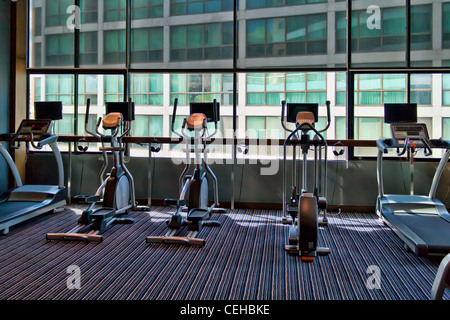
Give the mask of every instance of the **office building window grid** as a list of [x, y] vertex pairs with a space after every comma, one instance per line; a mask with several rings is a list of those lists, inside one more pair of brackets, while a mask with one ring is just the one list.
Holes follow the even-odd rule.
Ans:
[[247, 20], [247, 32], [246, 36], [247, 44], [247, 57], [268, 57], [300, 55], [311, 54], [325, 54], [327, 50], [327, 18], [326, 14], [315, 14], [311, 15], [304, 15], [287, 17]]
[[149, 106], [163, 106], [163, 74], [134, 74], [130, 76], [131, 82], [131, 96], [136, 105]]
[[[325, 1], [291, 0], [269, 1], [243, 1], [238, 3], [238, 31], [233, 29], [233, 1], [193, 1], [129, 0], [130, 20], [126, 17], [127, 0], [80, 1], [82, 26], [78, 38], [64, 27], [69, 16], [65, 9], [75, 1], [59, 1], [57, 6], [50, 7], [48, 0], [38, 1], [31, 0], [30, 17], [30, 78], [34, 68], [71, 68], [78, 59], [80, 67], [90, 68], [115, 67], [129, 69], [128, 93], [139, 106], [170, 106], [178, 96], [180, 105], [187, 105], [192, 101], [209, 101], [215, 98], [220, 101], [222, 106], [229, 107], [233, 104], [233, 78], [231, 74], [203, 73], [207, 69], [220, 68], [231, 71], [233, 59], [233, 38], [238, 36], [236, 52], [242, 85], [236, 85], [243, 95], [237, 100], [238, 108], [246, 109], [244, 117], [254, 117], [253, 121], [236, 121], [243, 128], [264, 118], [264, 128], [270, 128], [273, 107], [279, 107], [283, 98], [289, 102], [319, 102], [322, 109], [327, 98], [336, 107], [333, 136], [345, 136], [347, 120], [342, 112], [346, 107], [346, 72], [336, 72], [330, 79], [327, 72], [311, 72], [306, 70], [346, 67], [346, 1], [335, 1], [335, 6], [326, 8]], [[439, 106], [450, 106], [450, 86], [447, 74], [417, 74], [411, 71], [410, 82], [406, 72], [398, 74], [358, 74], [354, 80], [355, 120], [355, 138], [359, 137], [365, 126], [371, 127], [370, 121], [362, 118], [376, 118], [377, 127], [382, 125], [372, 108], [379, 110], [385, 102], [405, 102], [409, 93], [412, 101], [433, 111]], [[406, 67], [406, 10], [395, 1], [381, 8], [382, 30], [367, 30], [368, 13], [356, 6], [352, 15], [352, 67]], [[413, 0], [411, 10], [411, 66], [436, 67], [449, 66], [445, 49], [450, 47], [450, 1]], [[83, 105], [88, 97], [94, 102], [123, 101], [125, 97], [124, 76], [102, 75], [97, 81], [98, 96], [89, 89], [88, 80], [79, 78], [80, 85], [75, 90], [79, 98], [79, 105]], [[46, 94], [49, 82], [53, 93], [52, 80], [35, 80], [36, 100], [50, 97], [64, 99], [67, 105], [73, 105], [74, 89], [65, 94], [66, 84], [57, 89], [61, 94]], [[269, 106], [261, 110], [261, 115], [251, 114], [257, 106]], [[79, 39], [79, 52], [75, 52], [74, 39]], [[167, 116], [143, 114], [139, 116], [161, 116], [164, 124], [167, 120]], [[197, 70], [200, 72], [183, 74], [182, 69]], [[160, 68], [163, 72], [154, 76], [151, 71]], [[227, 60], [231, 63], [225, 66], [216, 60]], [[434, 126], [443, 132], [445, 125], [443, 119], [442, 125]], [[196, 14], [191, 23], [185, 15]], [[323, 76], [312, 81], [310, 75]], [[334, 22], [335, 29], [330, 29], [329, 24]], [[449, 118], [444, 112], [441, 119]], [[146, 71], [150, 74], [133, 73]]]
[[148, 19], [152, 18], [163, 17], [163, 10], [164, 0], [131, 0], [131, 19]]
[[170, 103], [172, 106], [176, 97], [178, 100], [178, 105], [189, 105], [190, 102], [210, 102], [215, 99], [223, 105], [232, 105], [233, 101], [233, 74], [170, 74]]
[[327, 75], [324, 71], [320, 73], [248, 73], [246, 78], [247, 80], [247, 105], [250, 106], [280, 105], [281, 101], [285, 100], [289, 103], [318, 103], [324, 106], [326, 101]]

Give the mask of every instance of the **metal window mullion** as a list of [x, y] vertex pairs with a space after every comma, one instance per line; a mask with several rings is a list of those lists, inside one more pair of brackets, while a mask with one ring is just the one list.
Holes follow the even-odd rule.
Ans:
[[130, 78], [131, 76], [129, 72], [131, 65], [131, 58], [130, 60], [131, 54], [131, 9], [130, 4], [131, 0], [126, 0], [126, 25], [125, 29], [126, 35], [125, 58], [125, 65], [127, 70], [124, 76], [124, 102], [128, 101], [129, 96], [131, 99], [131, 89], [130, 87], [131, 83]]
[[236, 132], [237, 130], [237, 83], [238, 79], [237, 70], [237, 44], [238, 46], [237, 37], [237, 14], [238, 6], [237, 4], [238, 0], [234, 0], [233, 3], [233, 125], [233, 140], [232, 157], [231, 180], [232, 195], [231, 198], [231, 210], [234, 210], [235, 204], [235, 168], [237, 156], [237, 147], [235, 143], [237, 136]]
[[[347, 84], [347, 106], [346, 110], [347, 134], [347, 139], [354, 139], [355, 135], [354, 128], [355, 117], [354, 119], [355, 112], [354, 97], [354, 87], [355, 81], [353, 72], [351, 72], [352, 62], [352, 55], [351, 57], [352, 49], [352, 0], [348, 0], [347, 3], [347, 46], [346, 50], [347, 58], [347, 76], [346, 80]], [[348, 147], [348, 159], [354, 159], [354, 147]], [[359, 21], [359, 15], [358, 18]]]

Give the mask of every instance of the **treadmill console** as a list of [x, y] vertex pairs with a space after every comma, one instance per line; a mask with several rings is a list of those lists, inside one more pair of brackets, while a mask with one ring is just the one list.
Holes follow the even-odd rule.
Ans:
[[51, 124], [51, 120], [43, 120], [23, 119], [16, 133], [15, 138], [16, 141], [29, 141], [32, 139], [35, 141], [39, 141], [47, 137], [50, 130]]
[[427, 129], [426, 124], [422, 123], [391, 123], [391, 133], [393, 138], [400, 144], [404, 144], [407, 139], [410, 143], [414, 143], [418, 147], [424, 147], [423, 141], [429, 142], [429, 137]]

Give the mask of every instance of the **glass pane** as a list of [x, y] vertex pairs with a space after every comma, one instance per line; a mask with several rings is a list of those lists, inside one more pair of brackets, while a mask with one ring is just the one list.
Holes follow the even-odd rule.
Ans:
[[285, 83], [285, 77], [283, 73], [269, 73], [267, 74], [266, 75], [266, 91], [284, 91]]
[[251, 73], [247, 74], [247, 91], [250, 92], [263, 92], [265, 89], [265, 74], [258, 74]]
[[352, 63], [354, 67], [374, 67], [405, 66], [406, 34], [406, 4], [405, 0], [393, 0], [386, 4], [375, 3], [370, 0], [352, 0]]
[[401, 74], [400, 75], [394, 74], [387, 74], [383, 75], [383, 89], [386, 90], [405, 90], [406, 86], [406, 76]]
[[[34, 105], [36, 101], [61, 101], [63, 105], [63, 119], [55, 121], [54, 128], [54, 132], [57, 134], [74, 134], [75, 130], [74, 113], [74, 77], [71, 75], [30, 75], [30, 91], [29, 100], [30, 112], [29, 117], [34, 120]], [[64, 145], [64, 149], [68, 148]]]
[[[92, 67], [96, 68], [107, 67], [123, 67], [125, 62], [125, 40], [126, 0], [110, 0], [106, 1], [84, 0], [79, 0], [80, 17], [76, 17], [75, 0], [30, 0], [29, 10], [30, 24], [29, 67], [42, 67], [46, 68], [61, 67], [73, 68], [75, 61], [74, 51], [75, 45], [75, 28], [80, 27], [79, 50], [79, 67]], [[104, 23], [108, 24], [105, 28]]]
[[247, 137], [251, 139], [261, 139], [265, 138], [265, 118], [263, 117], [257, 117], [251, 116], [253, 117], [246, 117], [247, 124], [247, 128], [246, 133], [247, 131]]
[[301, 91], [306, 90], [305, 81], [305, 74], [303, 73], [289, 73], [287, 74], [286, 75], [286, 90], [289, 91]]
[[310, 90], [326, 90], [326, 73], [308, 73], [307, 78], [307, 89]]
[[448, 34], [446, 31], [450, 15], [450, 11], [446, 11], [450, 3], [448, 0], [437, 0], [429, 2], [425, 2], [420, 0], [411, 0], [412, 7], [411, 14], [411, 32], [412, 66], [419, 67], [439, 67], [446, 66], [443, 57], [445, 48], [449, 48], [448, 43]]
[[163, 117], [161, 116], [151, 116], [149, 117], [150, 121], [149, 136], [154, 136], [158, 137], [159, 136], [163, 136]]
[[346, 118], [344, 117], [336, 117], [335, 120], [335, 127], [336, 129], [335, 138], [339, 140], [342, 140], [346, 139]]
[[[307, 1], [291, 0], [289, 1], [247, 1], [248, 9], [263, 8], [270, 7], [270, 10], [251, 10], [242, 13], [241, 18], [250, 17], [241, 23], [245, 25], [245, 33], [243, 41], [245, 48], [239, 48], [239, 58], [237, 62], [239, 68], [267, 68], [267, 66], [278, 68], [315, 67], [331, 67], [339, 65], [345, 65], [345, 54], [335, 54], [340, 52], [335, 50], [334, 46], [328, 46], [328, 36], [335, 38], [333, 27], [333, 35], [328, 35], [328, 19], [330, 13], [334, 14], [336, 10], [345, 11], [345, 3], [337, 3], [332, 6], [325, 6], [317, 1]], [[299, 4], [306, 4], [310, 4], [308, 8]], [[288, 11], [284, 6], [291, 5]]]
[[450, 140], [450, 118], [444, 118], [443, 121], [443, 133], [442, 135], [443, 139], [448, 140]]

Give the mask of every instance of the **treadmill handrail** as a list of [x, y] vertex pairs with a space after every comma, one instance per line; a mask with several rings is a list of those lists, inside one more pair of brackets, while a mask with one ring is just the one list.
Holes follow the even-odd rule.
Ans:
[[433, 147], [437, 148], [441, 148], [450, 149], [450, 141], [439, 138], [441, 139], [430, 139], [429, 141]]
[[393, 140], [391, 139], [379, 139], [375, 142], [377, 143], [377, 148], [384, 153], [388, 153], [388, 149], [393, 146], [392, 145]]
[[442, 300], [445, 289], [450, 287], [450, 254], [448, 254], [441, 262], [438, 269], [432, 288], [431, 293], [431, 300]]
[[429, 196], [429, 198], [434, 199], [438, 188], [439, 182], [442, 176], [443, 172], [450, 157], [450, 149], [447, 149], [444, 155], [441, 159], [439, 163], [435, 173], [433, 179], [430, 189]]
[[19, 187], [23, 185], [20, 175], [14, 161], [9, 153], [4, 146], [0, 143], [0, 152], [4, 158], [8, 165], [13, 175], [17, 187]]
[[[428, 143], [425, 144], [425, 149], [438, 148], [446, 148], [446, 152], [441, 159], [435, 172], [430, 189], [428, 197], [431, 199], [435, 198], [439, 183], [442, 176], [443, 172], [450, 157], [450, 142], [442, 139], [430, 139], [431, 145]], [[387, 153], [389, 148], [399, 148], [400, 146], [396, 145], [394, 139], [378, 139], [377, 142], [377, 146], [379, 151], [377, 157], [377, 172], [378, 192], [380, 197], [384, 197], [384, 193], [383, 178], [382, 169], [383, 153]]]

